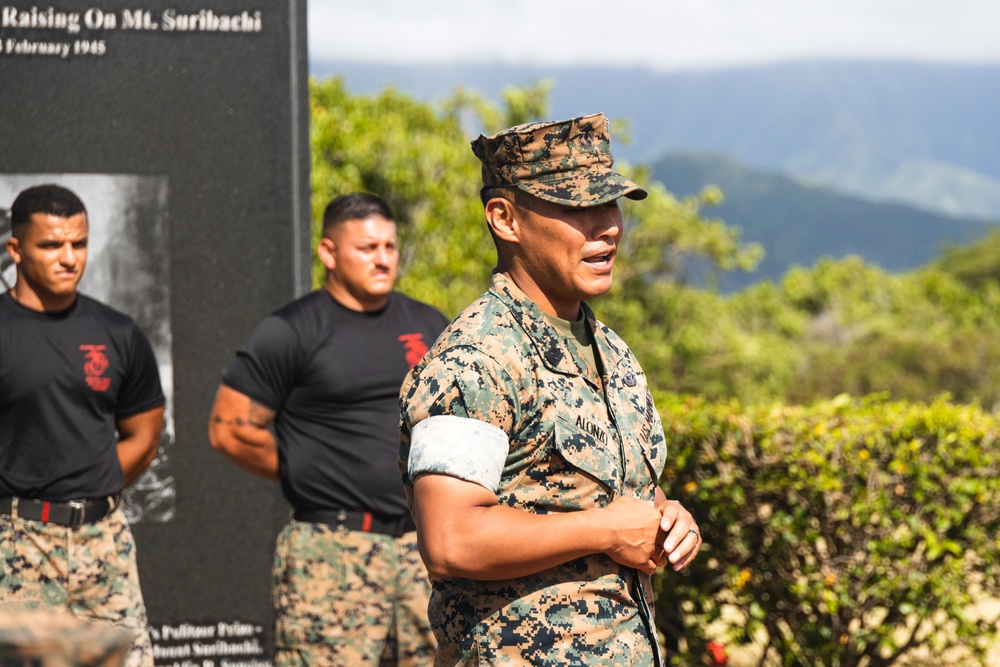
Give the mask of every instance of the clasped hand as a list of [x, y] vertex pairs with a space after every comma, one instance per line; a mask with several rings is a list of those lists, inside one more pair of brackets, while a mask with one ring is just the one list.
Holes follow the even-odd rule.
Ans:
[[613, 560], [627, 566], [636, 568], [649, 575], [657, 568], [669, 564], [676, 571], [688, 565], [699, 552], [702, 542], [699, 528], [693, 517], [678, 501], [662, 500], [658, 505], [633, 497], [623, 496], [616, 499], [605, 508], [614, 529], [615, 537], [611, 546], [606, 552]]

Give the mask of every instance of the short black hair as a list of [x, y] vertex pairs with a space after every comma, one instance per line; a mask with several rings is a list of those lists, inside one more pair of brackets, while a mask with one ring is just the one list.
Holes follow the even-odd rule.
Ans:
[[323, 218], [323, 235], [327, 236], [335, 225], [351, 220], [365, 220], [372, 217], [380, 217], [391, 222], [395, 222], [394, 215], [386, 202], [376, 195], [367, 193], [352, 193], [337, 196], [325, 208]]
[[520, 190], [518, 188], [509, 186], [485, 186], [480, 191], [480, 195], [481, 201], [484, 207], [491, 199], [498, 198], [502, 198], [507, 200], [516, 206], [520, 208], [519, 197]]
[[64, 187], [54, 184], [43, 184], [30, 187], [20, 192], [15, 199], [10, 210], [12, 230], [16, 235], [26, 224], [30, 222], [31, 216], [37, 213], [43, 213], [62, 218], [68, 218], [81, 213], [86, 214], [86, 209], [82, 201], [74, 192]]

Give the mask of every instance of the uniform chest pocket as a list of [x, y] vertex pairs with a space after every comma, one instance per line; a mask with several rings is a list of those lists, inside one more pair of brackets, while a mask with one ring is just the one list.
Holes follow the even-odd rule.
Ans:
[[607, 429], [607, 425], [589, 420], [582, 415], [574, 416], [559, 413], [555, 421], [554, 436], [554, 445], [561, 456], [573, 467], [591, 476], [608, 488], [613, 496], [621, 485], [622, 465], [619, 457], [615, 452], [618, 448]]

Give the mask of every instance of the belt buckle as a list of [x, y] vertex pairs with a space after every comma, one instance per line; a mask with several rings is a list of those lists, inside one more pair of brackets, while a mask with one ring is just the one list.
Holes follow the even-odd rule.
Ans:
[[85, 503], [81, 501], [70, 501], [66, 504], [71, 508], [70, 521], [71, 525], [78, 526], [83, 524], [85, 519]]

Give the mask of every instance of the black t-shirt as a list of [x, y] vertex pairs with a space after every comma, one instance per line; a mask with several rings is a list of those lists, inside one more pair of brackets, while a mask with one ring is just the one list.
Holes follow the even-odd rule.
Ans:
[[420, 359], [447, 324], [446, 317], [431, 307], [396, 292], [391, 293], [385, 309], [370, 313], [357, 312], [340, 305], [324, 288], [294, 301], [263, 320], [240, 350], [222, 383], [276, 412], [274, 423], [279, 452], [279, 473], [285, 498], [297, 509], [337, 509], [360, 510], [391, 517], [405, 515], [408, 510], [398, 469], [399, 388], [406, 373]]
[[0, 296], [0, 497], [12, 496], [59, 501], [107, 496], [122, 491], [125, 479], [117, 456], [115, 420], [144, 412], [164, 404], [156, 360], [150, 342], [131, 318], [81, 294], [70, 308], [56, 313], [39, 312], [23, 307], [6, 292]]

